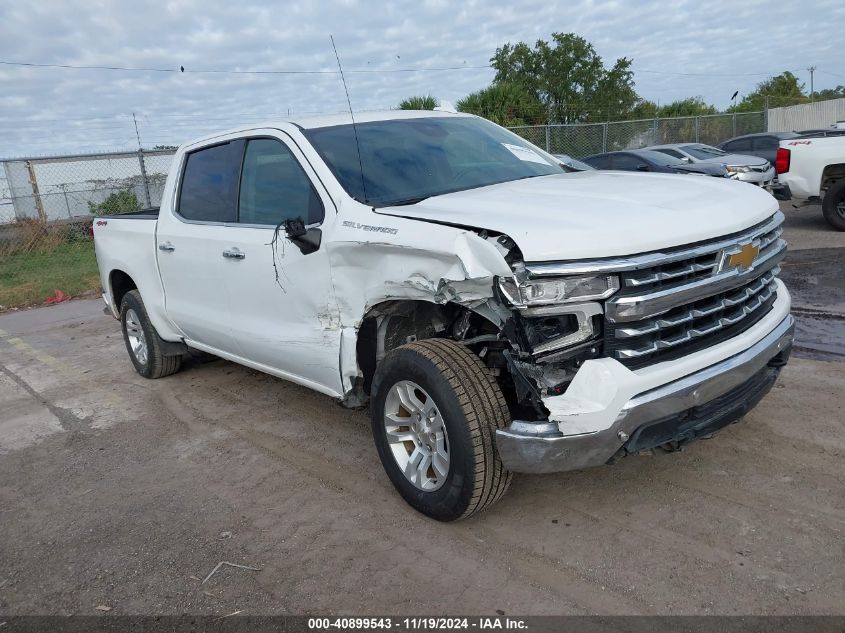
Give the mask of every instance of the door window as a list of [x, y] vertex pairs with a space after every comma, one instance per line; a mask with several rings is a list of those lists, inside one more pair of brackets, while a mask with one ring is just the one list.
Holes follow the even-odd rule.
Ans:
[[772, 136], [755, 137], [754, 144], [754, 149], [760, 151], [776, 151], [779, 147], [779, 139]]
[[269, 225], [276, 226], [289, 219], [300, 218], [307, 224], [323, 222], [324, 208], [306, 173], [288, 147], [275, 139], [254, 139], [248, 141], [244, 158], [239, 197], [239, 222], [245, 224]]
[[610, 157], [607, 155], [597, 155], [595, 156], [584, 158], [584, 162], [597, 169], [610, 169]]
[[183, 174], [178, 204], [178, 214], [189, 220], [211, 222], [236, 222], [238, 178], [243, 147], [243, 139], [202, 149], [188, 154]]
[[752, 142], [751, 138], [745, 138], [729, 142], [722, 148], [726, 151], [731, 152], [737, 152], [748, 151], [752, 149]]
[[654, 148], [655, 150], [668, 155], [681, 159], [687, 158], [687, 156], [679, 151], [674, 149], [666, 148]]
[[619, 170], [635, 171], [642, 167], [648, 170], [648, 165], [641, 159], [635, 156], [628, 154], [617, 154], [613, 156], [613, 168]]

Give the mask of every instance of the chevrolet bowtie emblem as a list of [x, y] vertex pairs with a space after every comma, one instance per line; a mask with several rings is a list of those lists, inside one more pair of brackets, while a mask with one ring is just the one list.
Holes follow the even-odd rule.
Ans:
[[752, 266], [760, 251], [759, 247], [749, 243], [741, 246], [739, 251], [728, 256], [726, 268], [732, 268], [737, 267], [743, 269], [747, 269]]

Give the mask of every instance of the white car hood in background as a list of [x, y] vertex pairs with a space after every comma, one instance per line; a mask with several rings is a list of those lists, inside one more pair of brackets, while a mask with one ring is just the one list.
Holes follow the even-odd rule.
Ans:
[[532, 178], [432, 197], [414, 205], [379, 208], [377, 213], [491, 230], [508, 235], [517, 243], [526, 261], [551, 261], [629, 255], [689, 244], [738, 232], [766, 219], [778, 209], [777, 201], [767, 192], [750, 184], [717, 178], [667, 174], [645, 174], [605, 171], [593, 171]]

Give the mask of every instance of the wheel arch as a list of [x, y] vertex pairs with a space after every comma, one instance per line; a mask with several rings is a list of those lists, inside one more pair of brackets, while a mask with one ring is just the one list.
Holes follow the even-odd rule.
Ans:
[[138, 285], [130, 275], [122, 270], [118, 269], [114, 269], [109, 274], [108, 280], [109, 286], [109, 294], [114, 304], [117, 313], [119, 313], [122, 300], [125, 295], [130, 291], [138, 289]]
[[389, 299], [369, 307], [361, 320], [357, 333], [355, 354], [361, 387], [365, 396], [369, 396], [373, 377], [378, 364], [390, 350], [410, 342], [434, 338], [448, 338], [457, 339], [472, 328], [498, 333], [504, 324], [504, 316], [488, 303], [470, 307], [454, 302], [437, 303], [418, 299]]
[[835, 184], [841, 180], [845, 179], [845, 163], [827, 165], [822, 172], [820, 191], [824, 192], [829, 189]]

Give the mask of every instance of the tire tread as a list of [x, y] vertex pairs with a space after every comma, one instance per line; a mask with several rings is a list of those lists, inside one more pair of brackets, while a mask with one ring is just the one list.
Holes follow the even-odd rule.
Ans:
[[470, 502], [460, 518], [466, 518], [489, 507], [504, 495], [511, 483], [512, 474], [504, 468], [495, 448], [495, 431], [508, 425], [509, 415], [506, 401], [497, 382], [491, 373], [474, 353], [459, 343], [445, 339], [427, 339], [402, 346], [423, 356], [434, 365], [453, 389], [466, 418], [474, 452], [475, 474]]

